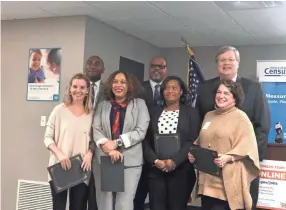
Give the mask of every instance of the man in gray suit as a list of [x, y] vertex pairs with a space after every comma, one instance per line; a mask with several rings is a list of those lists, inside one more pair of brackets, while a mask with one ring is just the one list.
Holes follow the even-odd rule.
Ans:
[[[104, 86], [101, 80], [101, 75], [103, 74], [105, 69], [103, 60], [98, 56], [92, 56], [87, 60], [86, 65], [85, 72], [89, 79], [90, 79], [91, 85], [92, 100], [94, 109], [96, 109], [97, 105], [103, 98]], [[94, 177], [92, 173], [89, 184], [88, 201], [88, 210], [97, 210], [96, 194]], [[90, 148], [94, 153], [95, 146], [94, 144], [90, 143]], [[90, 136], [92, 141], [90, 142], [93, 142], [93, 129], [91, 129]], [[94, 162], [95, 156], [94, 154], [92, 162]]]

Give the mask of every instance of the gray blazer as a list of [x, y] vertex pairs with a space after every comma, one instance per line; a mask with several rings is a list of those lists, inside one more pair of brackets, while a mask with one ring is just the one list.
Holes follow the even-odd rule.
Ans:
[[[124, 166], [139, 166], [143, 164], [143, 159], [142, 142], [145, 137], [149, 124], [150, 119], [147, 107], [145, 101], [142, 99], [137, 98], [130, 102], [127, 107], [126, 112], [122, 134], [120, 137], [122, 139], [124, 146], [123, 145]], [[96, 157], [99, 164], [100, 164], [100, 156], [108, 156], [99, 147], [100, 144], [107, 140], [111, 140], [111, 136], [110, 115], [112, 105], [111, 105], [110, 101], [105, 100], [99, 103], [94, 115], [93, 124], [93, 138], [97, 145], [95, 152]]]
[[[92, 117], [94, 121], [95, 110], [97, 109], [99, 103], [104, 100], [104, 84], [101, 80], [99, 90], [97, 95], [95, 99], [95, 106], [93, 108], [93, 115]], [[93, 129], [91, 125], [90, 133], [90, 137], [89, 148], [93, 151], [95, 150], [96, 146], [95, 142], [93, 140]], [[93, 154], [93, 158], [94, 160], [94, 156]]]

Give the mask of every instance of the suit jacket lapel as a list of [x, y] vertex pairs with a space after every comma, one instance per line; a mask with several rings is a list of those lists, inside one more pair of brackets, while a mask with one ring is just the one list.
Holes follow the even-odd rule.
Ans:
[[134, 101], [129, 102], [129, 103], [126, 108], [126, 112], [124, 120], [123, 130], [122, 133], [125, 133], [130, 131], [131, 126], [134, 122], [133, 121], [133, 116], [137, 115], [138, 109], [137, 111], [137, 106], [134, 106], [135, 102], [136, 104], [135, 98]]
[[182, 105], [180, 105], [179, 115], [177, 128], [177, 133], [181, 133], [181, 132], [180, 128], [185, 125], [186, 121], [185, 118], [186, 120], [187, 113], [186, 106]]
[[216, 77], [213, 83], [213, 87], [214, 93], [215, 93], [219, 85], [221, 80], [220, 79], [218, 76], [217, 79]]
[[220, 83], [220, 79], [218, 76], [217, 79], [216, 77], [214, 81], [213, 81], [211, 90], [212, 92], [211, 91], [212, 99], [211, 97], [212, 103], [216, 104], [215, 103], [215, 98], [218, 87]]
[[152, 103], [150, 104], [154, 104], [153, 97], [153, 91], [149, 80], [148, 82], [147, 95], [148, 99], [146, 99]]
[[104, 86], [103, 82], [100, 82], [100, 84], [97, 95], [95, 101], [95, 108], [96, 108], [99, 102], [102, 101], [102, 100], [104, 96]]
[[109, 139], [111, 139], [111, 130], [110, 119], [111, 107], [112, 107], [110, 102], [108, 101], [109, 102], [105, 102], [103, 108], [103, 119], [102, 117], [103, 121], [103, 126], [101, 127], [106, 128], [106, 133]]
[[241, 106], [242, 107], [243, 107], [245, 111], [248, 106], [249, 108], [252, 100], [251, 99], [250, 101], [248, 96], [253, 97], [253, 95], [256, 93], [252, 93], [251, 94], [252, 90], [249, 85], [244, 78], [238, 77], [237, 80], [241, 85], [243, 89], [244, 95], [245, 97], [243, 102]]
[[164, 108], [162, 107], [156, 107], [156, 112], [155, 110], [154, 115], [152, 121], [152, 125], [153, 133], [155, 134], [159, 134], [158, 127], [158, 120], [163, 111]]

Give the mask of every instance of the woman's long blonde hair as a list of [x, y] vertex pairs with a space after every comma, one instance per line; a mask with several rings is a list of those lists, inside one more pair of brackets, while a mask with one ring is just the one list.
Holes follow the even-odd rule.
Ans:
[[90, 85], [90, 81], [88, 77], [85, 74], [81, 73], [77, 73], [70, 79], [69, 84], [66, 90], [63, 101], [66, 105], [71, 105], [72, 103], [72, 97], [70, 93], [70, 89], [72, 85], [73, 80], [76, 79], [80, 79], [85, 81], [88, 89], [89, 89], [87, 96], [84, 99], [83, 103], [85, 111], [86, 114], [90, 114], [88, 113], [92, 112], [93, 106], [91, 96]]

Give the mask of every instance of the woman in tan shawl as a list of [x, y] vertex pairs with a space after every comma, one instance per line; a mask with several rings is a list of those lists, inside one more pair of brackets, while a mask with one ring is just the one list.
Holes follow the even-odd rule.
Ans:
[[[251, 210], [252, 202], [251, 196], [249, 192], [251, 181], [259, 175], [259, 167], [258, 150], [254, 131], [250, 120], [244, 112], [237, 108], [243, 101], [244, 95], [242, 88], [239, 83], [235, 82], [231, 81], [222, 81], [217, 90], [215, 99], [216, 105], [216, 109], [207, 113], [203, 122], [199, 137], [194, 143], [203, 148], [218, 151], [219, 157], [214, 160], [216, 165], [222, 169], [222, 177], [214, 176], [200, 171], [198, 181], [198, 193], [201, 197], [203, 210], [235, 210], [242, 209]], [[188, 156], [191, 163], [196, 162], [194, 157], [190, 152]]]

